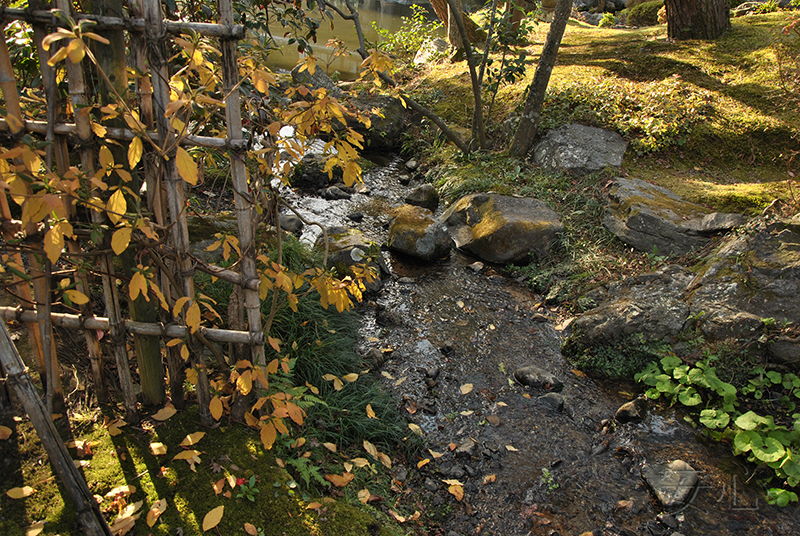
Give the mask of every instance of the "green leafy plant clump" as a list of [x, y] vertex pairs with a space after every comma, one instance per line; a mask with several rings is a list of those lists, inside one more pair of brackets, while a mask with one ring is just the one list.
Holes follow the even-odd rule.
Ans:
[[413, 58], [416, 53], [424, 43], [439, 35], [443, 26], [438, 20], [429, 20], [426, 16], [428, 12], [426, 8], [420, 5], [412, 4], [411, 9], [413, 13], [411, 17], [402, 17], [402, 24], [400, 29], [394, 32], [378, 27], [377, 23], [373, 21], [372, 26], [379, 36], [377, 46], [387, 52], [405, 59]]
[[[645, 394], [649, 399], [668, 398], [672, 404], [677, 402], [689, 409], [700, 412], [694, 414], [709, 436], [715, 439], [732, 442], [733, 454], [747, 456], [748, 461], [772, 470], [766, 481], [779, 480], [779, 485], [768, 489], [767, 502], [783, 506], [799, 500], [793, 489], [800, 484], [800, 465], [794, 457], [800, 446], [800, 413], [786, 415], [796, 408], [796, 399], [800, 398], [800, 378], [796, 374], [767, 371], [762, 367], [755, 367], [747, 384], [740, 388], [719, 379], [712, 358], [698, 361], [693, 366], [685, 363], [677, 356], [668, 353], [657, 362], [652, 362], [641, 372], [635, 375], [636, 380], [649, 386]], [[757, 401], [769, 399], [770, 404], [762, 404], [758, 409], [768, 414], [763, 415], [751, 409], [745, 412], [739, 411], [748, 395]]]

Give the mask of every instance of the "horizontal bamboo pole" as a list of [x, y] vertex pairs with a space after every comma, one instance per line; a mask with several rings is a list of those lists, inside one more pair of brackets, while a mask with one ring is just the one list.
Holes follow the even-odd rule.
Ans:
[[[173, 338], [185, 338], [189, 329], [184, 326], [137, 322], [125, 319], [124, 324], [125, 329], [132, 333], [145, 335], [162, 336]], [[200, 327], [198, 331], [207, 339], [219, 342], [251, 344], [264, 344], [264, 338], [262, 333], [253, 333], [246, 331], [239, 331]], [[92, 329], [106, 331], [110, 329], [109, 319], [104, 317], [83, 317], [76, 315], [61, 313], [50, 313], [53, 324], [66, 328], [77, 329]], [[0, 307], [0, 318], [7, 321], [14, 320], [22, 322], [36, 322], [36, 312], [12, 307]]]
[[[243, 25], [223, 25], [211, 23], [183, 22], [165, 21], [165, 30], [172, 34], [179, 35], [189, 30], [193, 31], [208, 37], [242, 39], [245, 33]], [[78, 14], [74, 17], [77, 21], [86, 20], [94, 21], [96, 25], [94, 29], [106, 30], [113, 29], [143, 32], [145, 28], [145, 19], [133, 18], [125, 18], [84, 14]], [[52, 12], [48, 10], [27, 10], [11, 8], [1, 8], [0, 15], [5, 21], [21, 20], [31, 23], [47, 24], [53, 26], [61, 25], [60, 21], [54, 17]]]
[[[202, 136], [187, 136], [181, 140], [181, 145], [221, 149], [231, 149], [244, 150], [248, 147], [246, 140], [237, 142], [222, 138]], [[131, 141], [136, 135], [132, 130], [121, 128], [107, 128], [106, 137], [113, 139]], [[25, 127], [28, 132], [43, 134], [47, 133], [47, 121], [24, 121]], [[67, 135], [77, 134], [77, 128], [75, 124], [69, 123], [57, 123], [54, 127], [55, 134], [60, 135]], [[152, 131], [147, 134], [154, 141], [159, 142], [157, 133]], [[8, 126], [4, 119], [0, 119], [0, 130], [7, 130]]]

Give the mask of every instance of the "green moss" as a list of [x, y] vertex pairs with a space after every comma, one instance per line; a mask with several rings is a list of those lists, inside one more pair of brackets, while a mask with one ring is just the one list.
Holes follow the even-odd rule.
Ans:
[[629, 25], [646, 26], [653, 26], [658, 24], [657, 12], [664, 6], [664, 0], [656, 0], [654, 1], [642, 2], [632, 6], [628, 5], [628, 16], [627, 20]]

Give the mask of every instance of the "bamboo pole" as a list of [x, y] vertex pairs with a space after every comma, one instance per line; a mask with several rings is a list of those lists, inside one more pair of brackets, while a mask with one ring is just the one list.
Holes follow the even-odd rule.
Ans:
[[23, 405], [34, 426], [56, 474], [57, 474], [74, 505], [79, 523], [85, 536], [111, 536], [111, 531], [104, 519], [97, 503], [78, 470], [74, 464], [49, 415], [46, 411], [4, 324], [0, 328], [0, 361], [8, 376], [8, 382], [14, 389], [18, 398]]
[[[234, 192], [234, 201], [237, 219], [241, 257], [239, 264], [243, 284], [244, 303], [250, 332], [262, 332], [261, 305], [258, 291], [249, 287], [250, 282], [259, 280], [256, 267], [255, 234], [255, 205], [247, 193], [249, 188], [245, 161], [246, 153], [239, 151], [230, 151], [231, 159], [231, 173]], [[232, 39], [221, 39], [223, 78], [223, 91], [227, 95], [225, 109], [228, 139], [233, 142], [243, 139], [240, 100], [236, 41]], [[218, 0], [218, 8], [222, 25], [233, 24], [234, 16], [231, 0]], [[251, 349], [252, 363], [256, 366], [266, 366], [264, 347], [253, 345]]]
[[[110, 325], [109, 329], [115, 356], [118, 376], [126, 410], [126, 420], [132, 425], [139, 424], [139, 417], [136, 407], [137, 402], [129, 367], [123, 331], [120, 327], [119, 303], [116, 294], [116, 286], [113, 277], [113, 265], [110, 255], [104, 255], [99, 258], [105, 302]], [[75, 125], [78, 136], [82, 144], [81, 155], [82, 168], [85, 174], [92, 176], [95, 172], [95, 153], [92, 147], [93, 136], [89, 117], [85, 114], [76, 112], [87, 106], [84, 75], [80, 64], [75, 64], [68, 60], [65, 63], [67, 74], [69, 90], [75, 115]], [[66, 13], [71, 13], [71, 0], [57, 0], [57, 7]], [[103, 224], [102, 216], [95, 211], [91, 211], [93, 223]]]
[[[153, 90], [153, 101], [159, 136], [163, 143], [162, 150], [173, 146], [174, 134], [165, 115], [165, 110], [170, 101], [169, 78], [166, 49], [163, 41], [164, 23], [161, 12], [161, 4], [159, 0], [143, 0], [148, 56]], [[181, 292], [191, 300], [195, 299], [192, 261], [189, 255], [189, 241], [185, 210], [185, 199], [184, 183], [178, 172], [174, 153], [161, 156], [159, 160], [167, 192], [170, 221], [173, 226], [170, 236], [177, 257], [176, 266], [182, 287]], [[197, 390], [199, 415], [202, 424], [211, 425], [214, 421], [209, 408], [211, 398], [207, 373], [200, 353], [190, 336], [189, 344], [192, 361], [197, 370], [198, 376]]]
[[[120, 326], [131, 333], [170, 338], [185, 338], [189, 332], [188, 327], [175, 324], [146, 323], [126, 320]], [[87, 317], [65, 313], [52, 312], [51, 318], [54, 325], [70, 329], [76, 329], [110, 331], [111, 321], [108, 317]], [[209, 340], [218, 342], [252, 344], [264, 344], [264, 337], [262, 333], [254, 333], [247, 331], [240, 331], [201, 327], [197, 331]], [[35, 311], [5, 306], [0, 308], [0, 318], [7, 321], [31, 322], [36, 320], [37, 316]]]
[[[220, 38], [230, 37], [238, 39], [243, 39], [245, 32], [243, 25], [222, 25], [210, 23], [165, 21], [164, 26], [167, 33], [178, 35], [191, 31], [207, 37]], [[88, 20], [97, 23], [92, 30], [125, 30], [133, 32], [145, 32], [146, 21], [141, 18], [126, 18], [79, 13], [73, 15], [73, 20], [79, 21]], [[38, 23], [50, 26], [61, 26], [61, 21], [54, 17], [51, 10], [27, 10], [11, 8], [0, 8], [0, 17], [7, 21], [20, 20], [33, 24]]]
[[[203, 147], [227, 150], [227, 149], [242, 150], [247, 149], [247, 140], [232, 141], [222, 138], [190, 135], [180, 139], [179, 144], [183, 146]], [[117, 127], [108, 127], [105, 137], [121, 141], [130, 141], [139, 135], [131, 130]], [[74, 123], [56, 123], [53, 128], [55, 135], [78, 135], [79, 130]], [[47, 134], [48, 123], [44, 121], [25, 121], [24, 128], [30, 133]], [[148, 137], [155, 142], [160, 144], [161, 142], [157, 132], [147, 132]], [[0, 130], [5, 130], [9, 128], [7, 123], [4, 119], [0, 119]]]
[[[48, 169], [52, 169], [53, 159], [49, 157], [51, 149], [54, 153], [56, 168], [60, 176], [64, 175], [69, 167], [69, 161], [67, 143], [64, 135], [56, 135], [55, 128], [61, 109], [60, 103], [57, 97], [55, 71], [47, 62], [51, 55], [42, 48], [42, 41], [47, 34], [47, 26], [37, 21], [33, 26], [34, 38], [48, 106], [48, 115], [46, 139], [52, 143], [48, 147]], [[92, 369], [93, 380], [98, 402], [104, 405], [109, 401], [108, 390], [104, 370], [102, 353], [99, 341], [95, 332], [91, 330], [83, 330]], [[89, 282], [85, 272], [79, 270], [76, 274], [77, 290], [87, 296], [91, 295]], [[70, 219], [74, 219], [76, 211], [68, 196], [62, 196], [65, 212], [70, 215]], [[91, 300], [86, 303], [79, 305], [82, 315], [93, 316]], [[80, 251], [80, 245], [75, 240], [68, 240], [66, 244], [67, 250], [73, 253]], [[29, 7], [35, 9], [42, 6], [41, 0], [30, 0]]]

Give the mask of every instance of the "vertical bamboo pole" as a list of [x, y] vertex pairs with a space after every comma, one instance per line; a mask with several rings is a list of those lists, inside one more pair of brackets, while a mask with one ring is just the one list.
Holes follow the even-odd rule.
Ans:
[[[42, 317], [39, 324], [39, 345], [42, 351], [42, 362], [45, 366], [45, 384], [48, 395], [47, 407], [54, 413], [64, 413], [65, 409], [58, 365], [54, 347], [51, 343], [52, 339], [52, 325], [48, 319], [44, 318], [46, 313], [42, 309], [45, 303], [49, 303], [49, 296], [46, 290], [43, 266], [40, 258], [36, 255], [29, 255], [29, 272], [32, 277], [37, 314]], [[2, 40], [0, 44], [0, 87], [3, 91], [10, 128], [13, 132], [15, 127], [22, 124], [21, 117], [21, 108], [8, 49], [6, 42]], [[37, 224], [28, 224], [25, 230], [29, 238], [37, 234]], [[18, 125], [11, 121], [12, 117], [19, 118]]]
[[[55, 69], [48, 65], [50, 54], [42, 48], [42, 40], [47, 34], [47, 27], [42, 24], [33, 24], [34, 42], [37, 49], [43, 84], [48, 105], [48, 129], [47, 138], [54, 153], [56, 167], [59, 175], [63, 176], [69, 168], [69, 161], [66, 140], [63, 136], [55, 136], [53, 128], [60, 114], [61, 107], [57, 97], [55, 77]], [[92, 369], [95, 390], [99, 404], [107, 404], [109, 398], [103, 363], [103, 356], [97, 335], [94, 330], [83, 330]], [[85, 272], [79, 269], [76, 273], [77, 290], [87, 296], [91, 296], [89, 280]], [[73, 220], [77, 211], [67, 195], [63, 199], [66, 214]], [[81, 315], [88, 318], [94, 316], [91, 301], [80, 305]], [[30, 0], [29, 5], [30, 9], [42, 9], [50, 6], [39, 0]], [[80, 250], [79, 244], [70, 239], [66, 244], [69, 251], [74, 253]], [[48, 168], [52, 166], [52, 158], [48, 158]]]
[[0, 324], [0, 362], [7, 372], [9, 382], [14, 388], [34, 426], [56, 474], [57, 474], [73, 504], [84, 536], [111, 536], [111, 532], [93, 496], [75, 465], [44, 407], [19, 355], [11, 340], [4, 324]]
[[[120, 311], [114, 282], [113, 265], [109, 255], [99, 257], [106, 307], [110, 325], [110, 333], [116, 360], [118, 377], [123, 394], [127, 422], [134, 425], [139, 423], [139, 416], [136, 407], [137, 403], [126, 352], [124, 327], [120, 323]], [[75, 120], [78, 137], [82, 143], [81, 156], [82, 168], [85, 174], [91, 176], [96, 172], [95, 153], [92, 147], [92, 131], [89, 117], [83, 111], [87, 103], [83, 71], [80, 64], [75, 64], [67, 59], [65, 63], [73, 109], [75, 110]], [[71, 13], [71, 0], [57, 0], [57, 7], [66, 13]], [[93, 222], [102, 223], [102, 216], [91, 210]]]
[[[166, 49], [164, 45], [165, 31], [161, 11], [161, 4], [159, 0], [142, 0], [145, 20], [145, 31], [153, 92], [154, 113], [163, 150], [174, 147], [176, 138], [164, 113], [170, 101], [168, 84], [169, 78]], [[184, 209], [186, 201], [184, 183], [178, 172], [173, 148], [172, 153], [163, 155], [159, 162], [167, 192], [167, 201], [172, 228], [170, 238], [177, 257], [177, 267], [183, 294], [191, 300], [195, 299], [192, 261], [188, 254], [189, 250], [188, 228]], [[202, 424], [209, 425], [214, 422], [209, 409], [210, 399], [210, 389], [205, 367], [202, 361], [202, 351], [198, 351], [190, 336], [190, 348], [192, 361], [198, 373], [197, 393], [200, 419]]]
[[[241, 253], [240, 267], [245, 306], [250, 332], [260, 333], [262, 329], [260, 302], [258, 291], [249, 289], [247, 283], [258, 278], [255, 260], [256, 256], [254, 235], [255, 209], [254, 204], [247, 195], [248, 189], [247, 171], [245, 162], [246, 154], [241, 150], [232, 148], [228, 151], [231, 156], [231, 171]], [[226, 95], [226, 107], [227, 135], [230, 142], [243, 142], [240, 98], [238, 86], [239, 78], [236, 45], [236, 39], [221, 39], [221, 46], [223, 69], [223, 90]], [[230, 26], [234, 24], [233, 10], [231, 0], [217, 0], [221, 24]], [[251, 348], [252, 363], [257, 366], [266, 366], [264, 346], [253, 344]], [[233, 147], [241, 147], [240, 143], [233, 143]]]

